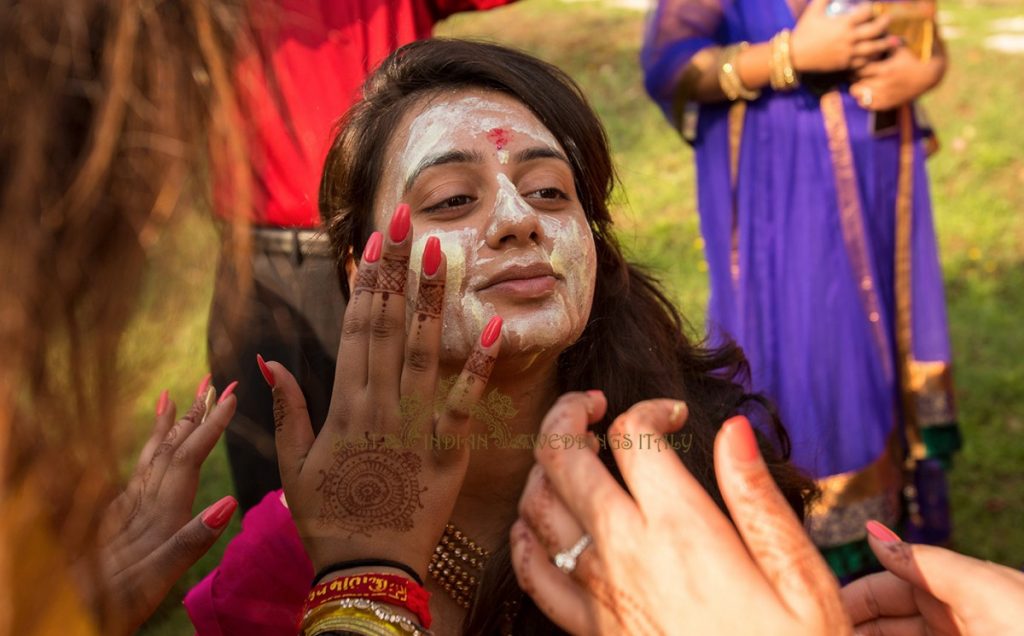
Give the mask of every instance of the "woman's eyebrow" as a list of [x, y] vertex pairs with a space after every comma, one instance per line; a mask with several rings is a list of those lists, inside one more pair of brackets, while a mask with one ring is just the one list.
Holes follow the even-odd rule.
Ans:
[[483, 163], [484, 159], [481, 153], [474, 151], [452, 150], [447, 152], [426, 157], [419, 163], [406, 180], [403, 194], [408, 193], [411, 189], [415, 181], [423, 171], [429, 168], [441, 165], [455, 163]]
[[556, 159], [566, 163], [571, 169], [571, 164], [565, 155], [560, 151], [549, 146], [533, 146], [522, 150], [516, 153], [513, 158], [515, 162], [520, 163], [538, 159]]

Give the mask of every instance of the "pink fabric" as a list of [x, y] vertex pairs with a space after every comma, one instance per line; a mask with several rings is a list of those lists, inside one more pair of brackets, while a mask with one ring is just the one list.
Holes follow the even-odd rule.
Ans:
[[199, 636], [295, 636], [300, 612], [314, 574], [312, 565], [304, 550], [289, 511], [281, 501], [281, 490], [269, 493], [244, 516], [242, 530], [229, 544], [220, 565], [188, 593], [183, 603]]

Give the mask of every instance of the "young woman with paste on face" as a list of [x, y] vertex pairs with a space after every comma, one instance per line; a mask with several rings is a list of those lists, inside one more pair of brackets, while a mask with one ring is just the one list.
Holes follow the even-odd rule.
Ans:
[[[301, 557], [268, 561], [252, 553], [266, 542], [245, 531], [214, 578], [249, 577], [256, 557], [275, 572], [275, 586], [289, 568], [330, 577], [344, 573], [333, 566], [371, 557], [404, 564], [426, 580], [437, 633], [550, 633], [558, 630], [519, 589], [509, 559], [509, 529], [520, 513], [516, 507], [534, 460], [533, 446], [552, 442], [535, 434], [560, 393], [597, 389], [607, 397], [607, 415], [591, 429], [602, 436], [615, 417], [640, 400], [661, 396], [685, 400], [690, 414], [679, 456], [719, 505], [710, 454], [717, 429], [729, 416], [746, 410], [769, 426], [777, 445], [761, 440], [762, 449], [791, 506], [801, 512], [810, 485], [784, 462], [789, 442], [770, 410], [741, 386], [747, 364], [738, 348], [705, 349], [687, 340], [681, 318], [651, 278], [625, 259], [614, 236], [607, 201], [615, 180], [604, 130], [576, 85], [558, 69], [527, 55], [494, 45], [437, 40], [408, 45], [389, 58], [365, 85], [363, 99], [345, 116], [328, 156], [321, 188], [321, 207], [337, 255], [342, 286], [351, 299], [345, 320], [333, 404], [322, 433], [314, 441], [300, 394], [283, 366], [266, 363], [279, 421], [278, 444], [285, 493], [312, 567]], [[278, 526], [284, 509], [275, 497], [253, 510]], [[210, 610], [209, 598], [192, 598], [193, 618]], [[609, 446], [596, 453], [617, 477]], [[542, 506], [522, 514], [544, 524]], [[451, 434], [467, 441], [453, 449], [444, 444]], [[481, 568], [460, 559], [455, 549], [468, 552]], [[214, 610], [225, 616], [232, 602], [228, 597]], [[277, 595], [300, 600], [308, 588]], [[235, 585], [234, 598], [244, 597], [244, 585]], [[552, 554], [569, 546], [549, 546]]]

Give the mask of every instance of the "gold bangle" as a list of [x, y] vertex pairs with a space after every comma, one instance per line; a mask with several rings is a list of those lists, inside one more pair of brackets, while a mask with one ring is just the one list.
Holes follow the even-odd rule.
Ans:
[[396, 625], [382, 621], [370, 612], [353, 608], [338, 610], [319, 619], [303, 631], [303, 636], [314, 636], [334, 632], [356, 633], [365, 636], [407, 636], [406, 632], [401, 631]]
[[743, 83], [737, 71], [736, 60], [739, 53], [749, 47], [748, 42], [741, 42], [728, 46], [723, 49], [720, 57], [719, 82], [723, 92], [730, 101], [735, 101], [739, 99], [750, 101], [757, 99], [760, 95], [760, 91], [748, 89]]
[[788, 91], [793, 90], [800, 84], [792, 63], [791, 46], [790, 41], [792, 32], [788, 29], [783, 29], [771, 39], [771, 85], [774, 90], [781, 91]]
[[405, 636], [432, 636], [432, 632], [420, 626], [405, 616], [395, 613], [388, 605], [361, 598], [345, 598], [323, 604], [307, 612], [302, 621], [300, 632], [303, 636], [313, 636], [332, 630], [325, 626], [337, 620], [354, 620], [370, 626], [365, 629], [376, 629], [377, 631], [364, 631], [349, 629], [358, 633], [365, 633], [369, 636], [388, 636], [392, 635]]

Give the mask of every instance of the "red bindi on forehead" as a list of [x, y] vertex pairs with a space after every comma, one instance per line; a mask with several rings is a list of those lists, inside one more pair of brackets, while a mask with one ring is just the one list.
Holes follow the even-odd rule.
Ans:
[[511, 131], [501, 128], [495, 128], [490, 130], [487, 134], [488, 139], [494, 143], [496, 150], [502, 150], [510, 142], [512, 135]]

